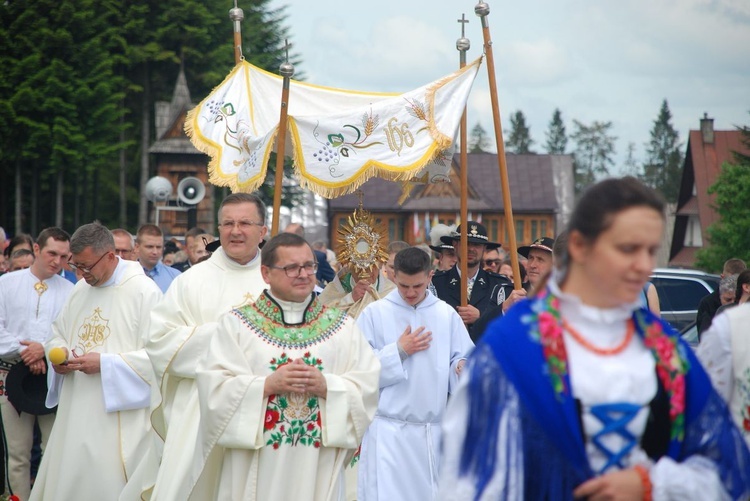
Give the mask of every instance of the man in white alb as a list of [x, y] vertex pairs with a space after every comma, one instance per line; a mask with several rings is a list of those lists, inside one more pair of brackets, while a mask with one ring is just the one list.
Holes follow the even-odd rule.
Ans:
[[202, 451], [197, 449], [200, 415], [195, 377], [196, 365], [205, 354], [219, 318], [222, 314], [255, 300], [265, 287], [260, 271], [260, 251], [258, 245], [268, 231], [265, 222], [266, 208], [256, 195], [237, 193], [224, 198], [218, 212], [218, 223], [221, 246], [205, 261], [195, 264], [173, 281], [162, 302], [155, 307], [152, 316], [150, 337], [147, 346], [162, 393], [161, 405], [155, 411], [152, 420], [154, 427], [165, 440], [162, 461], [152, 499], [170, 501], [187, 499], [187, 494], [192, 489], [199, 494], [202, 488], [211, 483], [212, 469], [205, 470], [205, 481], [199, 482], [198, 476], [203, 470], [202, 464], [193, 472], [192, 460], [197, 454], [204, 462]]

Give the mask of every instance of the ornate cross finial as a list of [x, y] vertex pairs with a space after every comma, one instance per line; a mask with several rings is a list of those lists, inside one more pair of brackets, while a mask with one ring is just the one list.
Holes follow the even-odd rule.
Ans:
[[289, 62], [289, 49], [293, 46], [288, 41], [288, 39], [285, 39], [285, 43], [282, 48], [285, 52], [285, 62], [281, 63], [279, 71], [282, 76], [287, 79], [291, 78], [294, 74], [294, 68], [293, 64]]
[[363, 209], [363, 200], [364, 194], [363, 190], [360, 189], [356, 191], [356, 193], [359, 201], [358, 203], [358, 207], [359, 209]]
[[461, 24], [461, 37], [464, 38], [465, 36], [465, 24], [470, 22], [465, 17], [465, 13], [462, 13], [462, 18], [456, 21]]
[[288, 42], [288, 39], [285, 39], [285, 44], [283, 47], [283, 48], [285, 51], [285, 59], [288, 63], [289, 59], [289, 50], [292, 46], [293, 45]]
[[465, 25], [470, 21], [465, 18], [465, 14], [462, 12], [462, 18], [456, 21], [461, 24], [461, 38], [458, 39], [456, 43], [456, 47], [461, 53], [461, 57], [465, 59], [465, 53], [469, 50], [470, 46], [470, 41], [465, 36]]

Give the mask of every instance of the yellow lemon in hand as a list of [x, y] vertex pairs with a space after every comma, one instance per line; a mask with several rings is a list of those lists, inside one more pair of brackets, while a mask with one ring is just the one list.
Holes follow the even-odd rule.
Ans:
[[49, 361], [56, 365], [62, 364], [67, 360], [66, 354], [64, 349], [59, 347], [55, 347], [50, 349], [48, 359], [49, 357]]

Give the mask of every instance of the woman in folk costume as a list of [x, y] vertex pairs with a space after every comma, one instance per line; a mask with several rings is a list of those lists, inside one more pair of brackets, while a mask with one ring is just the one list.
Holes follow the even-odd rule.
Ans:
[[605, 180], [585, 192], [571, 217], [567, 255], [537, 296], [517, 304], [500, 319], [491, 324], [464, 370], [466, 376], [452, 400], [444, 422], [444, 466], [441, 481], [441, 499], [571, 500], [576, 499], [671, 500], [746, 499], [750, 492], [750, 454], [728, 411], [691, 350], [668, 325], [638, 304], [640, 293], [654, 265], [664, 227], [663, 201], [656, 193], [633, 178]]

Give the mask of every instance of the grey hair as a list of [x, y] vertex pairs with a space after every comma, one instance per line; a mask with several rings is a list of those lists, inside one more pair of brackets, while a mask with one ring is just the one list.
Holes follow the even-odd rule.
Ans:
[[721, 278], [719, 286], [719, 293], [723, 294], [736, 291], [737, 285], [738, 274], [730, 274]]
[[72, 254], [78, 254], [90, 247], [94, 253], [106, 252], [115, 250], [114, 238], [111, 231], [97, 221], [83, 225], [77, 229], [71, 238], [70, 249]]

